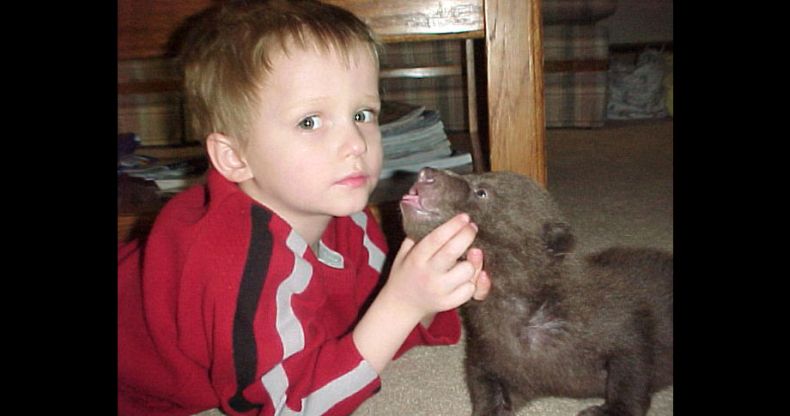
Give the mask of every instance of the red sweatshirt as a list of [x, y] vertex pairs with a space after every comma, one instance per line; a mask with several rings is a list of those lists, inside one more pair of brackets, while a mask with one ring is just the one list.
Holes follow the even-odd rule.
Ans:
[[[118, 327], [119, 411], [121, 415], [188, 415], [219, 406], [226, 414], [265, 415], [295, 414], [314, 415], [344, 415], [350, 413], [380, 388], [380, 378], [363, 358], [352, 340], [351, 332], [377, 283], [386, 252], [385, 237], [368, 211], [332, 220], [322, 237], [317, 256], [284, 220], [246, 195], [236, 186], [211, 169], [207, 185], [194, 187], [174, 197], [161, 211], [144, 247], [136, 241], [119, 247], [118, 291]], [[417, 325], [397, 355], [416, 345], [456, 344], [460, 336], [460, 322], [455, 311], [438, 314], [429, 330]]]

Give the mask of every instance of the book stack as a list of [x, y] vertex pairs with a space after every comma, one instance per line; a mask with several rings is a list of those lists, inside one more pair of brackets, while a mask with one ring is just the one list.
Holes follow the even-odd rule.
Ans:
[[383, 166], [380, 178], [385, 179], [400, 171], [414, 173], [425, 167], [445, 169], [468, 165], [472, 163], [471, 155], [467, 152], [458, 152], [453, 150], [447, 136], [440, 116], [437, 111], [427, 109], [423, 106], [417, 106], [399, 102], [383, 101], [380, 122], [380, 128], [382, 136], [383, 156]]
[[203, 174], [209, 166], [206, 157], [166, 158], [160, 158], [134, 153], [141, 141], [138, 135], [134, 133], [123, 133], [118, 135], [118, 159], [117, 172], [118, 176], [125, 175], [129, 177], [138, 178], [148, 181], [153, 181], [162, 192], [169, 193], [179, 192], [202, 180]]

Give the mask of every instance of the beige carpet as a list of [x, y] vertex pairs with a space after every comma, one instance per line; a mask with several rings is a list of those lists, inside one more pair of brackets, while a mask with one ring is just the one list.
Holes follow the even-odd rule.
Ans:
[[[673, 224], [673, 124], [671, 120], [612, 122], [602, 129], [585, 130], [567, 129], [547, 130], [547, 151], [549, 187], [574, 228], [579, 242], [578, 249], [585, 252], [618, 242], [633, 245], [647, 245], [672, 250]], [[355, 411], [354, 416], [390, 416], [417, 415], [444, 416], [469, 415], [471, 408], [463, 376], [463, 343], [447, 347], [422, 347], [414, 349], [388, 367], [382, 376], [382, 390]], [[518, 411], [517, 416], [570, 416], [591, 405], [603, 403], [603, 399], [584, 399], [544, 398], [530, 403]], [[673, 388], [669, 387], [654, 396], [649, 416], [673, 415]], [[216, 410], [201, 415], [221, 415]]]

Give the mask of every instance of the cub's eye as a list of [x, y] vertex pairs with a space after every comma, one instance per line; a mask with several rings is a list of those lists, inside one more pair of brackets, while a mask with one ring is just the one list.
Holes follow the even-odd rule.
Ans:
[[375, 120], [375, 112], [371, 110], [362, 110], [354, 114], [354, 121], [357, 122], [367, 123], [371, 122]]
[[474, 191], [476, 197], [483, 199], [488, 197], [488, 194], [486, 190], [484, 189], [478, 189]]
[[298, 123], [298, 127], [305, 130], [314, 130], [320, 127], [322, 123], [319, 116], [313, 115], [314, 116], [309, 116], [303, 119]]

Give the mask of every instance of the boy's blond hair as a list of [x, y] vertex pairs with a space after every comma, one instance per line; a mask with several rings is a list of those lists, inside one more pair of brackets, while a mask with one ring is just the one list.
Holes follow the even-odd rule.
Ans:
[[245, 143], [258, 101], [258, 90], [271, 67], [273, 52], [288, 52], [288, 46], [317, 49], [321, 51], [334, 51], [349, 60], [349, 51], [361, 45], [367, 47], [378, 64], [378, 44], [372, 31], [363, 21], [344, 9], [312, 0], [252, 0], [246, 1], [232, 1], [210, 9], [191, 20], [179, 57], [184, 74], [184, 94], [190, 137], [203, 141], [212, 132], [222, 133]]

